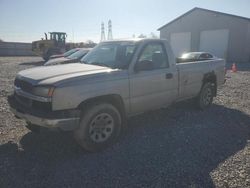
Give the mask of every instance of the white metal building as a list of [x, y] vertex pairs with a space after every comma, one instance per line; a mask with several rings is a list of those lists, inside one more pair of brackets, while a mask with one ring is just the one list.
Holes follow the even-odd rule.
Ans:
[[196, 51], [203, 51], [210, 52], [218, 57], [225, 58], [229, 62], [250, 62], [250, 18], [247, 18], [200, 8], [195, 8], [177, 18], [158, 29], [160, 32], [160, 38], [163, 38], [169, 40], [173, 49], [175, 55], [178, 56], [185, 52]]

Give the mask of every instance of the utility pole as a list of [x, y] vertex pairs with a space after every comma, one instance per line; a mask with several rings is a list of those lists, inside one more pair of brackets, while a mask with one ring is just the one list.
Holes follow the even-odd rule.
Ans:
[[72, 26], [72, 31], [73, 43], [75, 42], [74, 39], [74, 30]]
[[113, 39], [112, 30], [112, 23], [110, 19], [108, 22], [108, 40], [112, 40]]
[[104, 23], [102, 21], [101, 26], [101, 42], [106, 40], [105, 36]]

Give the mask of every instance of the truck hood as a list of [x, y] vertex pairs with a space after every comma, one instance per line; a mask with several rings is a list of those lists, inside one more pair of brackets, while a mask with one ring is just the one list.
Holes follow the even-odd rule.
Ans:
[[63, 57], [59, 57], [61, 58], [56, 58], [48, 60], [44, 65], [44, 66], [55, 65], [65, 63], [69, 62], [68, 63], [72, 61], [72, 59], [70, 59]]
[[99, 66], [80, 63], [75, 63], [73, 64], [58, 65], [52, 66], [43, 66], [20, 71], [17, 76], [18, 79], [25, 80], [29, 82], [33, 85], [41, 85], [54, 84], [58, 82], [63, 81], [67, 79], [73, 78], [75, 77], [91, 75], [99, 73], [112, 72], [110, 71], [114, 70], [106, 67]]

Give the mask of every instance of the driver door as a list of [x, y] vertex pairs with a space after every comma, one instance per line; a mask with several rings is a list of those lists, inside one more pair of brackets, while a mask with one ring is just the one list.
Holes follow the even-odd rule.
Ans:
[[[150, 42], [144, 46], [141, 51], [135, 67], [139, 67], [139, 70], [135, 70], [130, 76], [130, 108], [131, 114], [141, 113], [142, 112], [166, 106], [170, 103], [176, 98], [178, 90], [178, 78], [176, 68], [171, 68], [169, 64], [168, 57], [163, 43], [159, 42]], [[144, 68], [137, 65], [143, 63], [147, 64]]]

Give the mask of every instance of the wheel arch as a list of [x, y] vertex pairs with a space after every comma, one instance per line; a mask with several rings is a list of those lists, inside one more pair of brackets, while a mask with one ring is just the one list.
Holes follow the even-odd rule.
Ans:
[[108, 103], [112, 105], [117, 108], [120, 113], [122, 117], [122, 119], [125, 119], [126, 115], [126, 111], [124, 102], [121, 96], [117, 94], [109, 94], [107, 95], [98, 96], [91, 98], [87, 99], [81, 102], [77, 107], [77, 109], [81, 110], [83, 112], [87, 109], [89, 105], [93, 105], [99, 103]]

